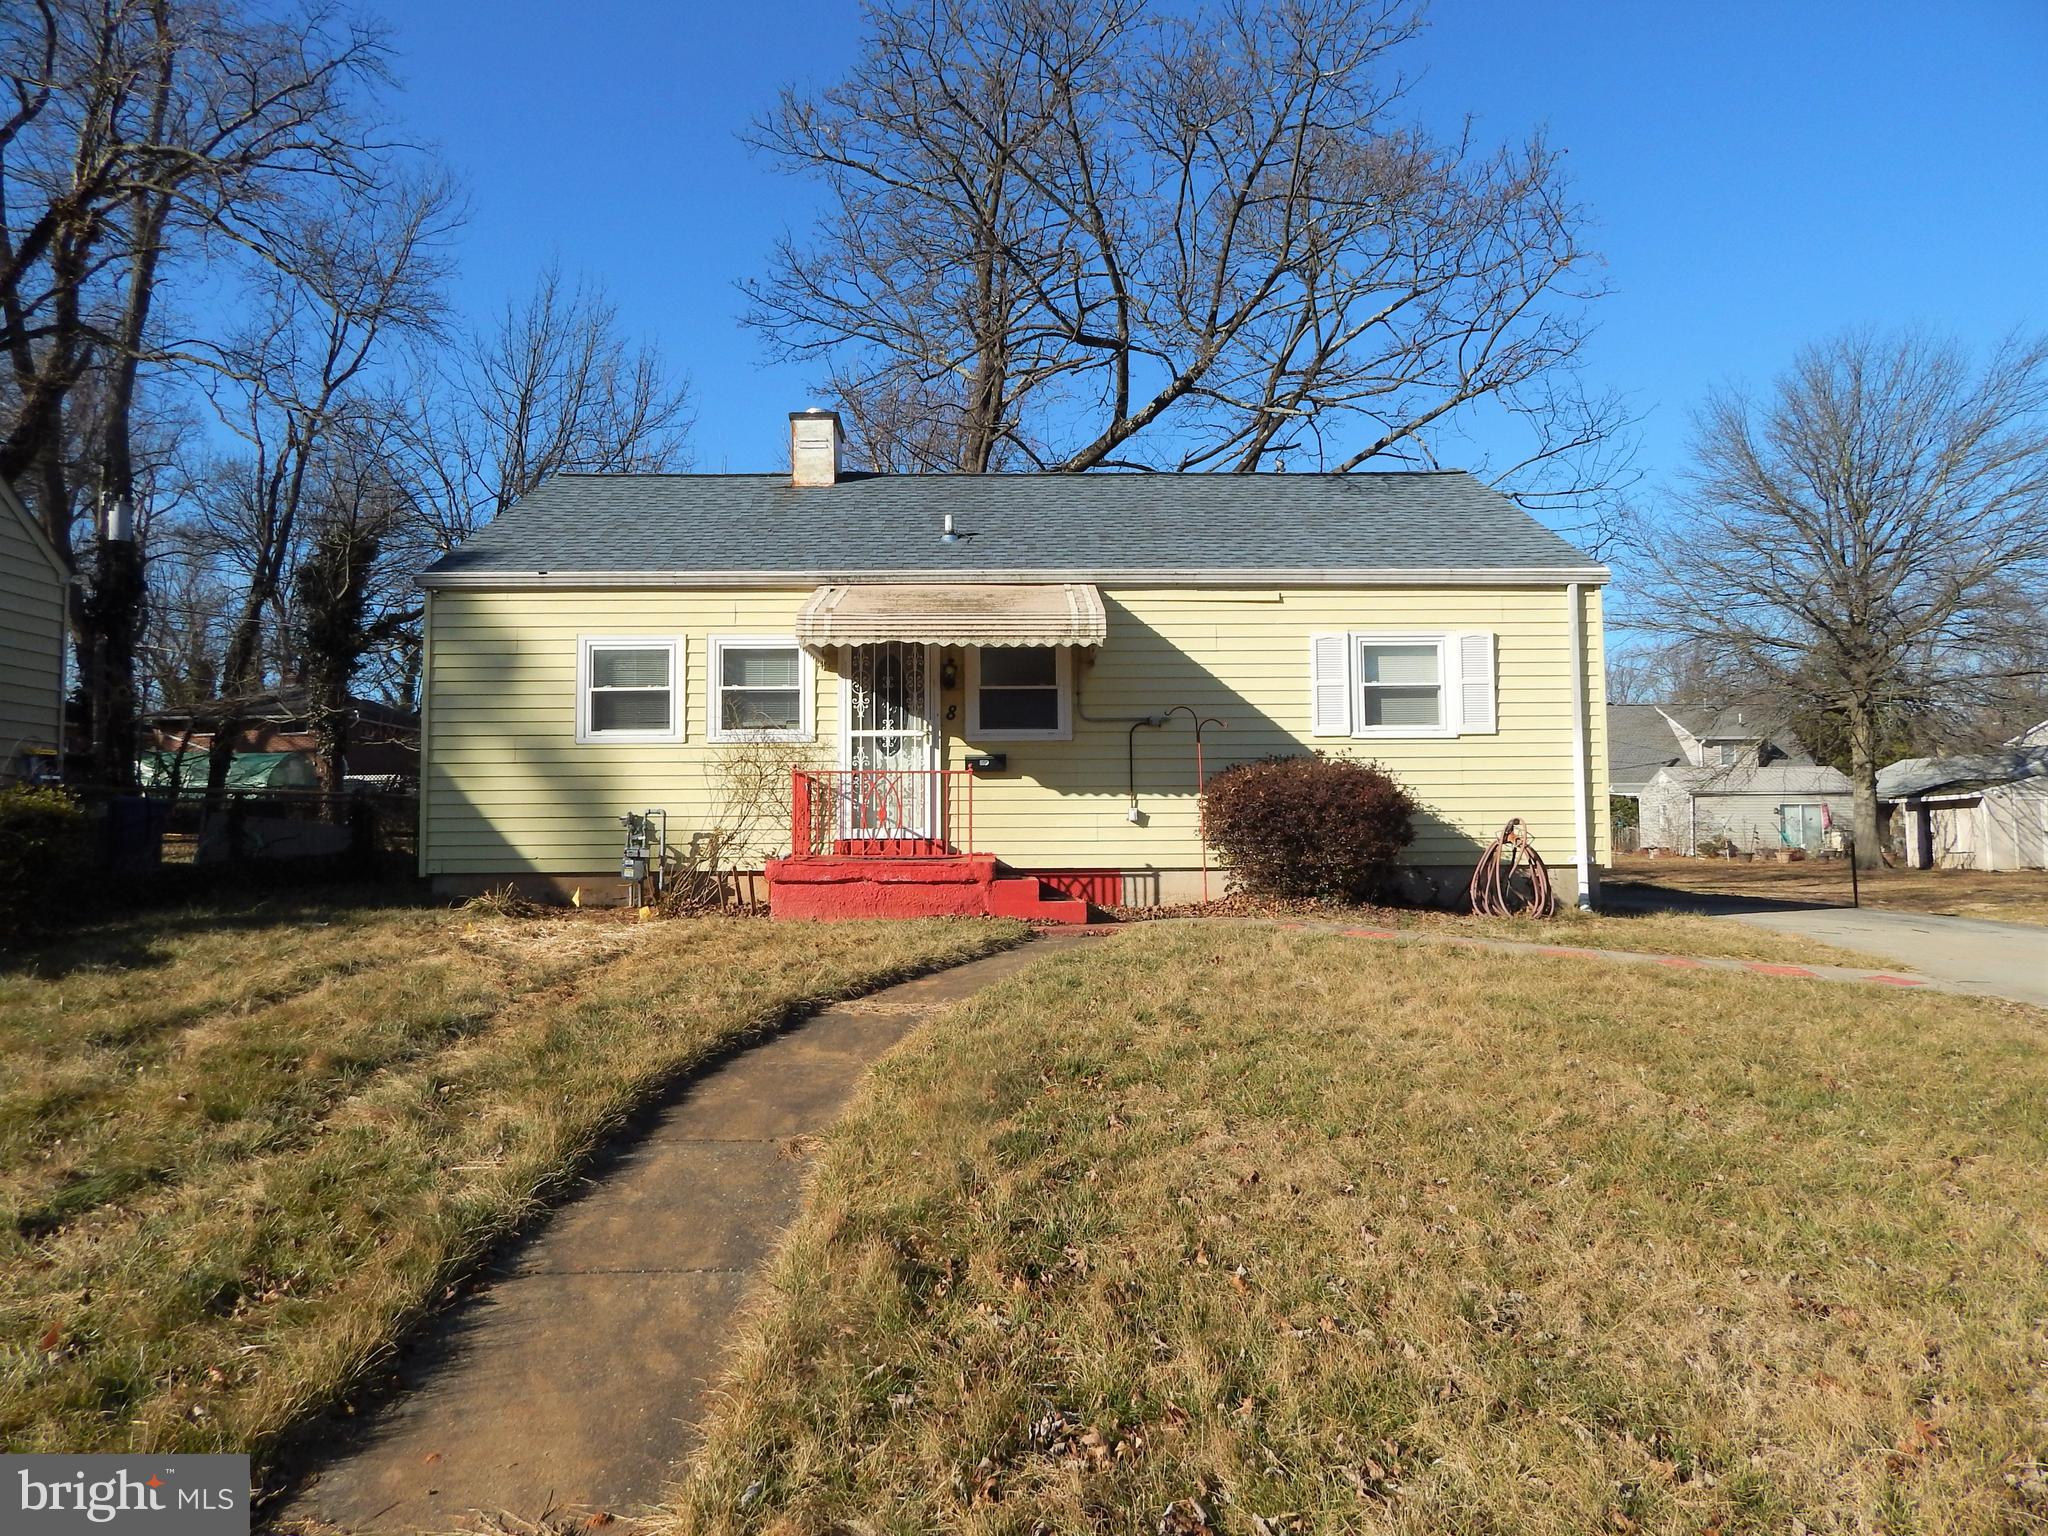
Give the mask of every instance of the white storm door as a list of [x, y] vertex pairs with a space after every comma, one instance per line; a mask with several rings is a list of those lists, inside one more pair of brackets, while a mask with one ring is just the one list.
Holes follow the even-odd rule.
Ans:
[[849, 647], [842, 688], [841, 767], [849, 771], [839, 805], [839, 836], [843, 839], [938, 839], [938, 764], [933, 702], [933, 649], [922, 642], [890, 641]]

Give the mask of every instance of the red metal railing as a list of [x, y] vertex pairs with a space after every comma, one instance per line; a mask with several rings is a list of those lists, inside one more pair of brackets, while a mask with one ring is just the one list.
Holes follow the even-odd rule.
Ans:
[[797, 770], [792, 773], [792, 853], [798, 856], [927, 857], [974, 851], [973, 774], [962, 770]]

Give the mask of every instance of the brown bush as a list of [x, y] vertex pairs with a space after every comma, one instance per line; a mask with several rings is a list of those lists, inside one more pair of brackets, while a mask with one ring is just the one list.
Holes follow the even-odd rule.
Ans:
[[1210, 780], [1204, 792], [1207, 837], [1244, 888], [1252, 893], [1294, 898], [1361, 900], [1381, 895], [1398, 854], [1412, 841], [1416, 802], [1398, 782], [1376, 765], [1316, 755], [1265, 758], [1227, 768]]

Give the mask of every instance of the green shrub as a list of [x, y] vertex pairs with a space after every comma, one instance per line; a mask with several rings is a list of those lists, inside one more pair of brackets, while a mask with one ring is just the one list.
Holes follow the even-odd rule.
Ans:
[[1399, 783], [1376, 765], [1316, 755], [1269, 758], [1233, 766], [1215, 775], [1204, 791], [1207, 836], [1245, 891], [1291, 898], [1361, 900], [1382, 894], [1397, 856], [1412, 840], [1416, 802]]
[[73, 879], [86, 830], [85, 817], [75, 800], [62, 789], [24, 786], [0, 787], [0, 923], [11, 928], [36, 910]]

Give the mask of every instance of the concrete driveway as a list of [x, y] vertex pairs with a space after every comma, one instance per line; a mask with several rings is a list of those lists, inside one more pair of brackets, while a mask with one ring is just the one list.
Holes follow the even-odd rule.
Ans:
[[1724, 918], [1881, 956], [1925, 975], [1953, 983], [1966, 990], [2048, 1007], [2048, 927], [1882, 909], [1789, 908], [1725, 913]]
[[1616, 908], [1688, 911], [1753, 925], [1873, 955], [1965, 990], [2048, 1008], [2048, 927], [1875, 908], [1826, 907], [1728, 897], [1705, 897], [1643, 885], [1613, 883], [1603, 888], [1603, 904]]

